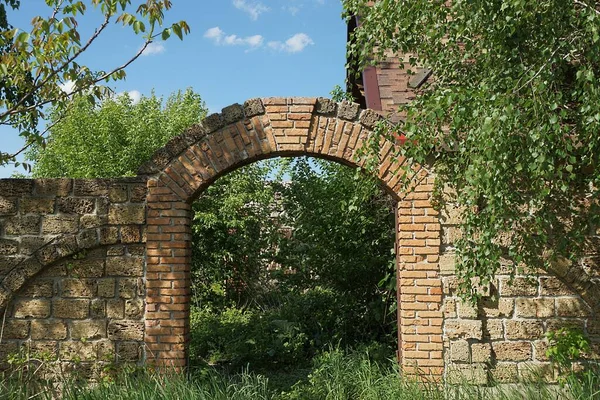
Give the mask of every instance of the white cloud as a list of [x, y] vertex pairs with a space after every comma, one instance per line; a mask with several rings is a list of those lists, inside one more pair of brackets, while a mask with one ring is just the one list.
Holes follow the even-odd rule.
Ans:
[[271, 9], [260, 2], [244, 0], [233, 0], [233, 4], [236, 8], [245, 12], [249, 15], [252, 20], [258, 20], [259, 15], [270, 10]]
[[163, 42], [151, 42], [146, 48], [141, 55], [146, 56], [155, 55], [163, 53], [166, 51], [166, 47], [164, 46]]
[[75, 87], [75, 82], [71, 80], [68, 80], [63, 83], [64, 84], [59, 84], [59, 88], [64, 92], [67, 94], [71, 94], [73, 91]]
[[253, 49], [261, 47], [264, 41], [263, 35], [255, 35], [244, 37], [240, 37], [234, 34], [228, 35], [222, 30], [218, 27], [214, 27], [209, 29], [205, 32], [204, 37], [210, 39], [217, 45], [240, 46], [245, 46]]
[[132, 104], [137, 104], [140, 100], [142, 95], [141, 94], [138, 90], [131, 90], [133, 91], [128, 91], [120, 92], [115, 95], [115, 97], [127, 96], [132, 100]]
[[284, 10], [288, 12], [293, 16], [294, 16], [300, 11], [300, 7], [298, 6], [284, 6], [283, 9]]
[[304, 33], [297, 33], [288, 39], [284, 42], [278, 41], [272, 41], [268, 43], [268, 46], [274, 50], [283, 51], [290, 53], [297, 53], [302, 51], [309, 45], [313, 45], [314, 43], [312, 39], [308, 35]]

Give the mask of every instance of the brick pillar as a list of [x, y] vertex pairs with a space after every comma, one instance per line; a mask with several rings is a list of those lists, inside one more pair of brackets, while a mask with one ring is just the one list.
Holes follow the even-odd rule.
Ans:
[[145, 332], [146, 358], [149, 364], [179, 369], [187, 364], [187, 345], [189, 341], [190, 283], [191, 243], [191, 206], [183, 201], [159, 180], [149, 180], [147, 227], [146, 302]]
[[433, 186], [433, 177], [425, 177], [421, 183], [398, 204], [398, 257], [399, 327], [402, 338], [401, 346], [403, 371], [408, 374], [418, 374], [426, 378], [440, 380], [444, 370], [442, 332], [443, 334], [442, 283], [439, 273], [440, 227], [437, 211], [431, 206], [430, 199]]

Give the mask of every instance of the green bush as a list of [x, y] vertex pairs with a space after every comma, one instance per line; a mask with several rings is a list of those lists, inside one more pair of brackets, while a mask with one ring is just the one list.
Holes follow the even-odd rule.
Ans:
[[339, 293], [333, 290], [318, 287], [301, 292], [291, 292], [272, 299], [270, 306], [259, 309], [241, 309], [232, 306], [224, 309], [193, 309], [191, 318], [192, 336], [191, 355], [193, 364], [219, 364], [238, 369], [249, 364], [253, 367], [270, 369], [289, 368], [309, 365], [312, 357], [328, 348], [332, 343], [345, 347], [352, 348], [373, 342], [379, 342], [387, 355], [393, 354], [396, 339], [381, 327], [377, 315], [361, 311], [364, 306], [361, 299]]

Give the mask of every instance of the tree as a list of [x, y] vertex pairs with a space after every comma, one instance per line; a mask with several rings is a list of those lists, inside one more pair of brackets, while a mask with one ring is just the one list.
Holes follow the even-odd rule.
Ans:
[[599, 224], [600, 172], [600, 12], [596, 0], [542, 0], [533, 2], [517, 0], [432, 1], [404, 0], [378, 1], [371, 5], [365, 0], [344, 0], [346, 15], [360, 15], [360, 26], [355, 32], [348, 51], [363, 67], [383, 57], [384, 53], [411, 54], [410, 66], [424, 66], [433, 70], [433, 80], [420, 89], [415, 100], [404, 108], [406, 119], [399, 127], [408, 139], [400, 154], [422, 164], [432, 159], [438, 183], [438, 200], [442, 208], [455, 202], [461, 210], [463, 236], [457, 243], [457, 265], [464, 291], [472, 294], [469, 278], [480, 277], [489, 282], [504, 257], [516, 265], [550, 268], [560, 256], [575, 261], [589, 243], [585, 240]]
[[[184, 20], [163, 28], [164, 12], [172, 7], [170, 0], [148, 0], [140, 4], [134, 14], [130, 12], [131, 0], [92, 0], [88, 2], [73, 0], [47, 0], [49, 16], [45, 18], [40, 16], [33, 18], [30, 31], [10, 27], [3, 4], [0, 10], [0, 124], [8, 125], [17, 129], [26, 141], [25, 147], [13, 155], [0, 151], [0, 165], [8, 163], [33, 143], [43, 144], [45, 132], [39, 130], [38, 123], [46, 117], [44, 107], [51, 104], [55, 117], [64, 113], [71, 97], [81, 93], [93, 101], [103, 99], [112, 92], [101, 83], [125, 78], [125, 69], [142, 54], [149, 44], [158, 39], [167, 40], [172, 33], [181, 38], [190, 31]], [[93, 44], [111, 23], [130, 26], [134, 33], [143, 35], [144, 43], [132, 57], [108, 71], [95, 71], [79, 63], [82, 54], [91, 49]], [[102, 14], [102, 22], [86, 40], [81, 36], [77, 20], [88, 12], [89, 7]], [[2, 0], [14, 9], [19, 7], [19, 0]], [[63, 90], [65, 84], [73, 88], [67, 91]]]
[[28, 159], [35, 162], [32, 172], [33, 177], [71, 177], [82, 178], [132, 176], [136, 174], [138, 168], [172, 137], [182, 133], [186, 128], [198, 122], [205, 116], [207, 111], [199, 95], [189, 89], [171, 94], [164, 104], [162, 99], [153, 94], [149, 97], [142, 97], [136, 105], [128, 95], [106, 99], [99, 106], [87, 96], [76, 95], [65, 114], [58, 110], [50, 112], [51, 127], [46, 147], [35, 143], [27, 154]]

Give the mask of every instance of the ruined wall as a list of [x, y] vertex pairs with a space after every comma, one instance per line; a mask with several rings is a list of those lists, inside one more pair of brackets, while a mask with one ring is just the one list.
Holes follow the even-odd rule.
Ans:
[[146, 183], [144, 178], [114, 180], [72, 180], [68, 179], [0, 180], [0, 301], [0, 321], [5, 321], [0, 330], [0, 369], [7, 368], [7, 356], [16, 354], [44, 360], [43, 371], [49, 374], [69, 373], [73, 371], [86, 378], [95, 378], [116, 362], [142, 362], [144, 298], [145, 212]]
[[[150, 364], [177, 367], [186, 366], [189, 335], [191, 239], [191, 204], [217, 177], [255, 160], [279, 156], [313, 155], [353, 166], [361, 166], [366, 160], [356, 158], [363, 143], [367, 143], [380, 115], [348, 103], [337, 103], [321, 98], [273, 98], [252, 100], [225, 108], [171, 141], [143, 166], [139, 178], [76, 180], [66, 179], [0, 180], [0, 369], [9, 367], [8, 356], [17, 353], [44, 356], [47, 374], [75, 371], [85, 377], [97, 378], [116, 363]], [[551, 381], [557, 378], [545, 356], [545, 333], [565, 325], [578, 325], [594, 342], [597, 356], [600, 339], [600, 278], [597, 267], [598, 251], [580, 265], [560, 266], [555, 271], [523, 275], [519, 272], [512, 281], [510, 266], [503, 267], [477, 306], [463, 303], [457, 295], [453, 243], [458, 235], [456, 210], [437, 210], [430, 204], [435, 177], [423, 166], [411, 165], [411, 180], [414, 191], [404, 194], [401, 179], [403, 160], [395, 155], [396, 144], [382, 139], [376, 171], [383, 187], [398, 201], [397, 228], [400, 350], [402, 368], [438, 379], [445, 376], [449, 381], [466, 379], [483, 385], [492, 379], [510, 383], [540, 371]]]
[[596, 263], [599, 249], [589, 248], [590, 256], [568, 269], [570, 276], [559, 276], [559, 272], [518, 268], [507, 262], [499, 270], [491, 285], [482, 289], [483, 298], [475, 305], [461, 300], [457, 293], [458, 280], [455, 274], [455, 257], [453, 243], [460, 234], [457, 228], [456, 209], [442, 215], [442, 249], [440, 259], [440, 273], [442, 277], [444, 297], [444, 342], [446, 377], [451, 382], [468, 380], [480, 384], [492, 382], [507, 383], [542, 377], [549, 382], [557, 382], [558, 372], [551, 364], [546, 354], [548, 346], [546, 334], [564, 327], [580, 328], [591, 341], [592, 351], [584, 357], [588, 360], [600, 361], [600, 312], [593, 294], [597, 293], [600, 273]]

